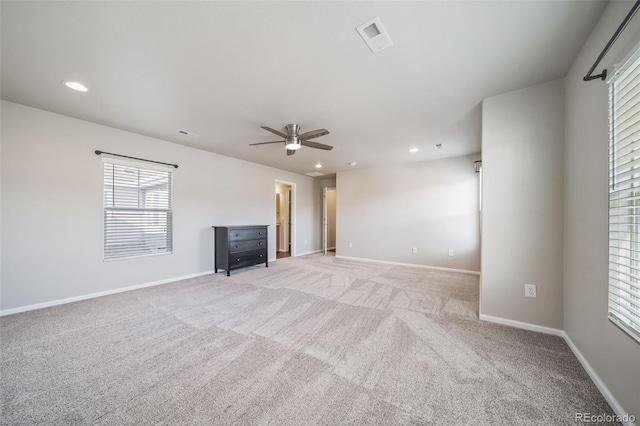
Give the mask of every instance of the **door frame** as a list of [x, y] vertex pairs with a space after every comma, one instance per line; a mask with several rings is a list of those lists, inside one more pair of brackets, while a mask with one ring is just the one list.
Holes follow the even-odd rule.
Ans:
[[328, 211], [327, 192], [331, 190], [335, 191], [337, 187], [323, 187], [323, 205], [322, 224], [323, 230], [322, 234], [323, 250], [326, 256], [328, 252]]
[[322, 227], [323, 229], [322, 234], [322, 238], [324, 255], [327, 255], [328, 251], [328, 246], [327, 242], [328, 236], [328, 220], [327, 222], [328, 210], [327, 196], [328, 188], [323, 186], [323, 202]]
[[[293, 257], [297, 255], [296, 246], [296, 227], [297, 223], [296, 216], [296, 183], [277, 179], [275, 181], [274, 188], [277, 192], [278, 184], [290, 186], [291, 188], [291, 204], [290, 219], [291, 227], [290, 238], [291, 256]], [[276, 229], [275, 222], [275, 213], [273, 216], [274, 231]], [[275, 197], [273, 197], [274, 201], [274, 207], [273, 212], [275, 212]], [[278, 247], [276, 247], [275, 253], [277, 253]], [[275, 245], [275, 238], [273, 238], [274, 243]], [[283, 196], [281, 193], [281, 197]]]

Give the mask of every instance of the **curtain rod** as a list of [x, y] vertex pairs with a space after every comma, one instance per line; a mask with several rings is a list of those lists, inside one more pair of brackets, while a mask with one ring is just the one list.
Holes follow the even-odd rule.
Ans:
[[607, 76], [607, 71], [605, 68], [602, 73], [594, 76], [592, 74], [600, 62], [608, 52], [611, 47], [615, 42], [624, 29], [634, 16], [640, 7], [640, 0], [637, 0], [632, 8], [598, 57], [593, 65], [586, 75], [583, 78], [584, 81], [589, 81], [600, 78], [604, 81]]
[[153, 163], [165, 165], [175, 167], [173, 168], [178, 168], [178, 164], [173, 164], [162, 162], [145, 159], [134, 157], [118, 154], [111, 153], [98, 150], [96, 150], [95, 153], [97, 155], [106, 154], [115, 156], [120, 157], [137, 160]]

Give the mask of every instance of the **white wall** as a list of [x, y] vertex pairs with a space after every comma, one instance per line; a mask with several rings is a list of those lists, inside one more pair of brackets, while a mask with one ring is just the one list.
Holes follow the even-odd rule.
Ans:
[[[478, 197], [478, 176], [475, 172], [473, 163], [480, 155], [474, 155], [424, 162], [414, 163], [371, 169], [356, 170], [337, 173], [337, 191], [337, 230], [336, 255], [343, 256], [473, 271], [479, 271], [480, 257]], [[448, 249], [454, 249], [454, 257], [448, 257]], [[412, 253], [413, 246], [419, 250], [416, 254]]]
[[[269, 257], [275, 259], [275, 208], [274, 185], [276, 179], [296, 183], [297, 250], [301, 252], [321, 249], [321, 242], [317, 229], [320, 218], [315, 203], [317, 185], [312, 178], [214, 154], [12, 103], [2, 100], [1, 135], [1, 218], [2, 251], [1, 268], [0, 309], [5, 310], [209, 271], [213, 269], [212, 225], [269, 224]], [[174, 174], [174, 251], [172, 255], [103, 262], [102, 160], [93, 153], [95, 149], [179, 164]]]
[[[640, 418], [640, 346], [607, 319], [608, 241], [608, 85], [600, 80], [584, 83], [582, 79], [634, 3], [614, 1], [610, 3], [566, 77], [565, 177], [564, 254], [564, 322], [565, 332], [624, 410]], [[640, 18], [635, 16], [596, 71], [596, 75], [605, 67], [611, 72], [613, 64], [622, 59], [640, 37]]]
[[331, 177], [325, 178], [318, 178], [316, 179], [318, 182], [321, 188], [328, 187], [335, 187], [336, 185], [336, 175], [332, 175]]
[[[563, 190], [564, 88], [562, 79], [483, 100], [482, 152], [483, 172], [482, 253], [481, 314], [558, 329], [563, 328]], [[524, 298], [524, 283], [537, 285], [537, 298]]]

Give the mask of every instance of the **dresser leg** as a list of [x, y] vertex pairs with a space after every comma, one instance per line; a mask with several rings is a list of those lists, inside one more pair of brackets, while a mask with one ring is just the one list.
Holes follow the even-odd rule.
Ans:
[[227, 274], [226, 274], [228, 278], [230, 275], [230, 270], [227, 270]]

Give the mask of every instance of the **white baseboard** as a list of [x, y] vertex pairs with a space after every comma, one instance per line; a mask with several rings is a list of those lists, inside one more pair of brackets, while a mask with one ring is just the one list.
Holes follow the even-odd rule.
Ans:
[[563, 337], [565, 336], [564, 331], [560, 329], [557, 329], [524, 322], [497, 317], [480, 313], [478, 318], [484, 321], [500, 324], [522, 329]]
[[204, 272], [177, 277], [131, 286], [110, 290], [83, 295], [36, 304], [9, 309], [1, 310], [0, 313], [0, 317], [28, 311], [40, 309], [74, 302], [89, 299], [115, 294], [123, 292], [145, 288], [169, 283], [215, 273], [213, 270]]
[[[592, 367], [567, 334], [563, 330], [562, 336], [567, 344], [570, 348], [590, 377], [598, 389], [616, 414], [622, 418], [628, 418], [629, 416], [617, 400]], [[626, 426], [635, 426], [635, 422], [629, 422], [621, 421]]]
[[413, 267], [445, 271], [476, 275], [480, 275], [480, 271], [476, 271], [457, 269], [440, 267], [418, 264], [404, 263], [364, 258], [353, 257], [338, 255], [334, 257], [348, 260], [352, 260], [366, 262], [385, 264]]
[[[564, 330], [547, 327], [493, 316], [481, 314], [478, 316], [482, 320], [536, 332], [558, 336], [563, 338], [573, 353], [587, 372], [591, 379], [615, 413], [623, 419], [628, 417], [628, 415], [588, 362], [568, 336]], [[635, 422], [621, 422], [626, 426], [635, 426]]]
[[321, 250], [316, 250], [303, 253], [299, 253], [295, 254], [295, 257], [308, 255], [313, 254], [320, 253], [324, 251], [320, 249]]

